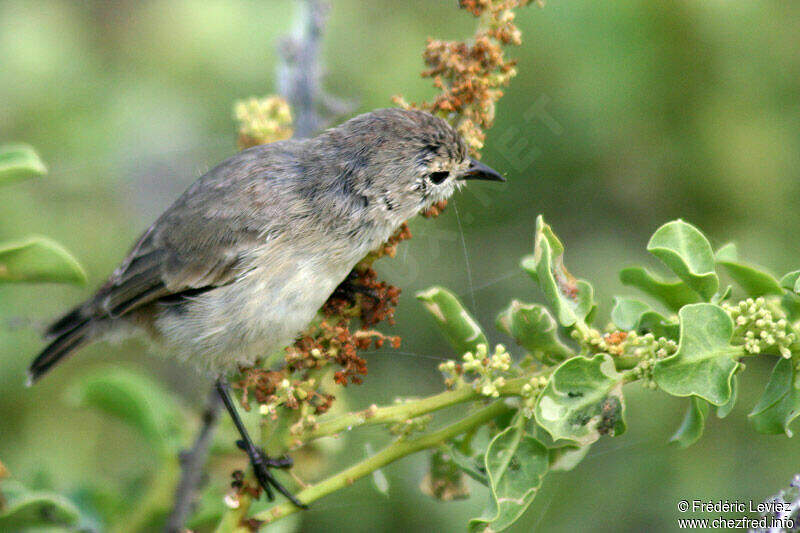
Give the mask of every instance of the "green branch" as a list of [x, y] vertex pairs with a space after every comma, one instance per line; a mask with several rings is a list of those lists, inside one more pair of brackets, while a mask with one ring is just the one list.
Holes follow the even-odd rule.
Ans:
[[[501, 400], [446, 427], [414, 439], [401, 439], [388, 446], [376, 454], [349, 468], [323, 481], [308, 487], [296, 495], [302, 502], [309, 504], [331, 493], [350, 485], [356, 480], [365, 476], [382, 467], [399, 459], [422, 450], [435, 447], [463, 433], [485, 424], [512, 409]], [[269, 523], [294, 513], [300, 510], [289, 501], [275, 506], [254, 516], [255, 519]]]
[[[450, 391], [447, 391], [428, 397], [402, 404], [380, 407], [373, 406], [364, 410], [348, 413], [319, 423], [317, 427], [301, 434], [287, 437], [294, 442], [300, 441], [304, 444], [308, 442], [322, 437], [334, 435], [353, 428], [361, 426], [385, 424], [404, 421], [437, 411], [454, 405], [487, 398], [469, 385], [465, 385]], [[510, 380], [504, 385], [498, 388], [501, 396], [518, 395], [521, 389], [532, 377], [545, 374], [553, 369], [546, 369], [527, 374]]]

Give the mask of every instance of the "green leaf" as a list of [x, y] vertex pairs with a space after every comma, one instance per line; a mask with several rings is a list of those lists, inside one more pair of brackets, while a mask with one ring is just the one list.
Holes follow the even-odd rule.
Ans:
[[788, 273], [781, 278], [780, 283], [781, 287], [800, 295], [800, 270], [796, 270]]
[[625, 406], [622, 394], [622, 375], [616, 371], [613, 359], [605, 354], [599, 354], [591, 358], [575, 357], [564, 362], [555, 370], [547, 385], [540, 395], [535, 408], [535, 420], [555, 439], [567, 439], [582, 445], [587, 445], [597, 440], [601, 434], [620, 435], [626, 430], [624, 416]]
[[679, 219], [661, 226], [652, 236], [647, 246], [647, 250], [660, 260], [693, 290], [706, 300], [710, 300], [719, 287], [719, 280], [715, 270], [714, 255], [710, 244], [704, 235], [695, 227]]
[[59, 244], [45, 237], [35, 236], [19, 242], [0, 244], [0, 282], [56, 282], [82, 284], [86, 283], [86, 274], [73, 256]]
[[643, 314], [650, 310], [650, 306], [638, 300], [624, 297], [615, 297], [614, 304], [611, 314], [611, 319], [615, 326], [622, 330], [636, 330]]
[[575, 468], [586, 456], [591, 446], [582, 446], [566, 445], [548, 449], [549, 455], [549, 467], [550, 471], [569, 471]]
[[47, 172], [47, 168], [32, 147], [24, 144], [17, 144], [13, 145], [0, 145], [0, 186], [43, 175]]
[[800, 320], [800, 296], [792, 292], [783, 295], [780, 300], [781, 307], [782, 307], [791, 321], [795, 321]]
[[658, 386], [668, 393], [675, 396], [698, 396], [719, 407], [728, 402], [732, 392], [731, 379], [738, 366], [736, 358], [742, 354], [741, 348], [732, 346], [730, 342], [733, 332], [733, 324], [727, 313], [721, 307], [711, 304], [700, 303], [686, 306], [679, 311], [680, 327], [680, 338], [677, 352], [670, 357], [657, 361], [654, 370], [654, 378]]
[[723, 267], [727, 273], [745, 292], [750, 297], [756, 297], [773, 294], [778, 295], [783, 294], [781, 286], [776, 278], [770, 274], [757, 269], [756, 268], [737, 261], [737, 253], [735, 244], [731, 243], [724, 246], [716, 253], [716, 262]]
[[679, 337], [679, 324], [668, 319], [659, 313], [652, 311], [648, 311], [642, 315], [636, 329], [640, 332], [651, 332], [656, 338], [663, 337], [677, 341]]
[[432, 287], [425, 291], [418, 292], [416, 296], [423, 304], [426, 310], [432, 315], [440, 330], [457, 353], [462, 354], [469, 351], [474, 353], [480, 344], [488, 345], [487, 338], [474, 318], [469, 314], [455, 295], [443, 287]]
[[535, 239], [534, 254], [523, 258], [521, 265], [538, 283], [561, 325], [567, 327], [580, 323], [587, 323], [587, 318], [595, 307], [593, 296], [593, 288], [588, 282], [574, 278], [565, 267], [563, 261], [564, 247], [540, 214], [537, 218]]
[[498, 329], [510, 335], [533, 356], [547, 365], [553, 365], [571, 356], [572, 352], [560, 339], [558, 335], [558, 324], [546, 308], [537, 304], [525, 304], [514, 299], [507, 309], [498, 316], [496, 322]]
[[54, 493], [38, 491], [29, 491], [16, 482], [6, 480], [3, 484], [3, 494], [7, 500], [5, 506], [0, 507], [0, 531], [20, 531], [41, 528], [59, 526], [65, 527], [76, 526], [80, 521], [80, 515], [76, 506], [66, 498]]
[[653, 333], [656, 338], [663, 337], [677, 340], [679, 332], [679, 326], [659, 313], [650, 309], [648, 305], [638, 300], [624, 297], [616, 297], [614, 307], [611, 313], [611, 320], [618, 329], [628, 331], [632, 330], [638, 333]]
[[143, 375], [128, 370], [113, 368], [93, 373], [84, 377], [69, 389], [69, 399], [80, 407], [92, 407], [131, 426], [139, 432], [150, 445], [160, 452], [167, 454], [175, 454], [182, 444], [182, 440], [185, 417], [175, 397], [164, 390], [160, 384]]
[[523, 513], [533, 500], [541, 485], [548, 468], [548, 449], [534, 438], [525, 433], [523, 425], [517, 424], [509, 427], [494, 437], [488, 446], [485, 457], [485, 463], [489, 478], [492, 495], [492, 509], [487, 517], [472, 519], [469, 524], [469, 531], [474, 532], [495, 532], [504, 530], [513, 524]]
[[693, 396], [690, 401], [686, 414], [681, 425], [675, 434], [670, 438], [670, 442], [676, 444], [682, 448], [686, 448], [695, 443], [702, 435], [709, 408], [708, 403], [703, 399]]
[[800, 384], [797, 373], [794, 368], [792, 359], [780, 358], [776, 364], [763, 394], [759, 401], [748, 416], [757, 432], [767, 434], [779, 434], [784, 433], [791, 438], [792, 433], [789, 427], [792, 422], [800, 413]]
[[635, 287], [664, 304], [669, 309], [676, 312], [685, 305], [700, 302], [700, 297], [681, 280], [664, 280], [660, 279], [643, 267], [628, 267], [620, 271], [620, 280], [624, 285]]
[[738, 379], [737, 375], [734, 375], [731, 381], [731, 395], [729, 401], [721, 406], [717, 407], [716, 412], [717, 417], [721, 419], [728, 416], [735, 406], [736, 402], [738, 398]]

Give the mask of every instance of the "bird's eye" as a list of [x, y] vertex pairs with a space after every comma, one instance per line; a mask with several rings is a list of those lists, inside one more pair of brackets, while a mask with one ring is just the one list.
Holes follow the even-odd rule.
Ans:
[[429, 175], [431, 182], [437, 185], [440, 184], [447, 179], [449, 175], [449, 171], [437, 171], [439, 172], [434, 172]]

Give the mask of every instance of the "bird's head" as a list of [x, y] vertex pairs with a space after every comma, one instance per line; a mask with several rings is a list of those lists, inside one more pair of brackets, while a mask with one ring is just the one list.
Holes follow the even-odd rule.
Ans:
[[341, 168], [336, 174], [340, 184], [363, 201], [364, 208], [375, 216], [398, 222], [403, 221], [438, 202], [448, 198], [469, 180], [506, 181], [501, 175], [486, 165], [469, 156], [467, 146], [460, 134], [445, 121], [424, 111], [395, 109], [381, 109], [358, 116], [327, 132], [321, 137], [331, 150]]

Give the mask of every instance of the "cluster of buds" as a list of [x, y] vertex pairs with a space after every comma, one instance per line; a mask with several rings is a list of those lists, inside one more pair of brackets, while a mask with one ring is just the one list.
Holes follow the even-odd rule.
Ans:
[[656, 361], [670, 356], [677, 352], [678, 346], [676, 342], [666, 337], [657, 337], [652, 333], [639, 334], [635, 331], [622, 331], [612, 329], [604, 334], [595, 329], [590, 329], [587, 334], [582, 334], [576, 331], [572, 331], [572, 337], [587, 348], [592, 353], [606, 353], [617, 359], [617, 367], [632, 368], [636, 378], [642, 380], [644, 386], [655, 389], [656, 385], [653, 379], [653, 371]]
[[539, 396], [546, 386], [548, 382], [548, 378], [544, 376], [532, 376], [528, 383], [524, 384], [521, 390], [521, 396], [523, 400], [523, 405], [522, 412], [525, 417], [532, 418], [534, 415], [535, 406]]
[[[392, 434], [403, 438], [414, 433], [424, 431], [432, 420], [432, 415], [429, 414], [407, 419], [389, 425], [388, 430]], [[415, 400], [412, 398], [396, 398], [393, 402], [398, 406]]]
[[260, 99], [255, 97], [239, 101], [234, 104], [234, 117], [239, 122], [238, 141], [240, 149], [290, 138], [293, 134], [291, 110], [287, 102], [281, 97], [273, 95]]
[[613, 356], [619, 357], [625, 354], [626, 345], [629, 338], [635, 338], [635, 332], [618, 331], [618, 330], [603, 333], [596, 329], [590, 328], [585, 334], [576, 329], [571, 332], [571, 337], [588, 348], [591, 353], [607, 353]]
[[735, 328], [734, 335], [743, 341], [745, 350], [750, 354], [760, 354], [772, 347], [776, 348], [780, 355], [785, 358], [792, 358], [791, 345], [796, 341], [797, 337], [782, 312], [778, 309], [770, 310], [768, 303], [764, 297], [759, 297], [755, 299], [749, 298], [734, 304], [723, 303], [722, 306], [734, 322]]
[[470, 352], [465, 353], [462, 358], [462, 363], [458, 364], [454, 361], [447, 361], [439, 365], [439, 369], [445, 376], [446, 386], [451, 387], [463, 380], [463, 375], [471, 373], [476, 375], [471, 384], [475, 390], [484, 396], [491, 397], [499, 397], [499, 389], [506, 384], [506, 376], [511, 367], [511, 357], [502, 344], [497, 345], [493, 354], [488, 355], [488, 347], [484, 344], [479, 344], [474, 354]]
[[[657, 386], [653, 378], [653, 371], [656, 363], [659, 359], [663, 359], [676, 353], [678, 349], [678, 344], [674, 341], [665, 337], [660, 337], [656, 338], [651, 332], [641, 336], [637, 336], [633, 339], [629, 340], [631, 353], [638, 361], [633, 369], [634, 375], [636, 378], [641, 380], [644, 386], [655, 390]], [[636, 335], [634, 332], [630, 335]]]
[[503, 46], [521, 44], [521, 34], [514, 22], [514, 9], [529, 4], [531, 0], [460, 0], [459, 6], [482, 20], [478, 30], [470, 42], [429, 39], [423, 57], [428, 68], [421, 76], [434, 79], [434, 85], [441, 93], [431, 102], [420, 104], [409, 104], [400, 97], [394, 97], [396, 103], [406, 108], [411, 107], [424, 109], [450, 120], [468, 143], [474, 155], [483, 147], [485, 136], [484, 130], [493, 125], [495, 114], [495, 105], [504, 92], [499, 88], [505, 85], [517, 74], [514, 61], [505, 59]]

